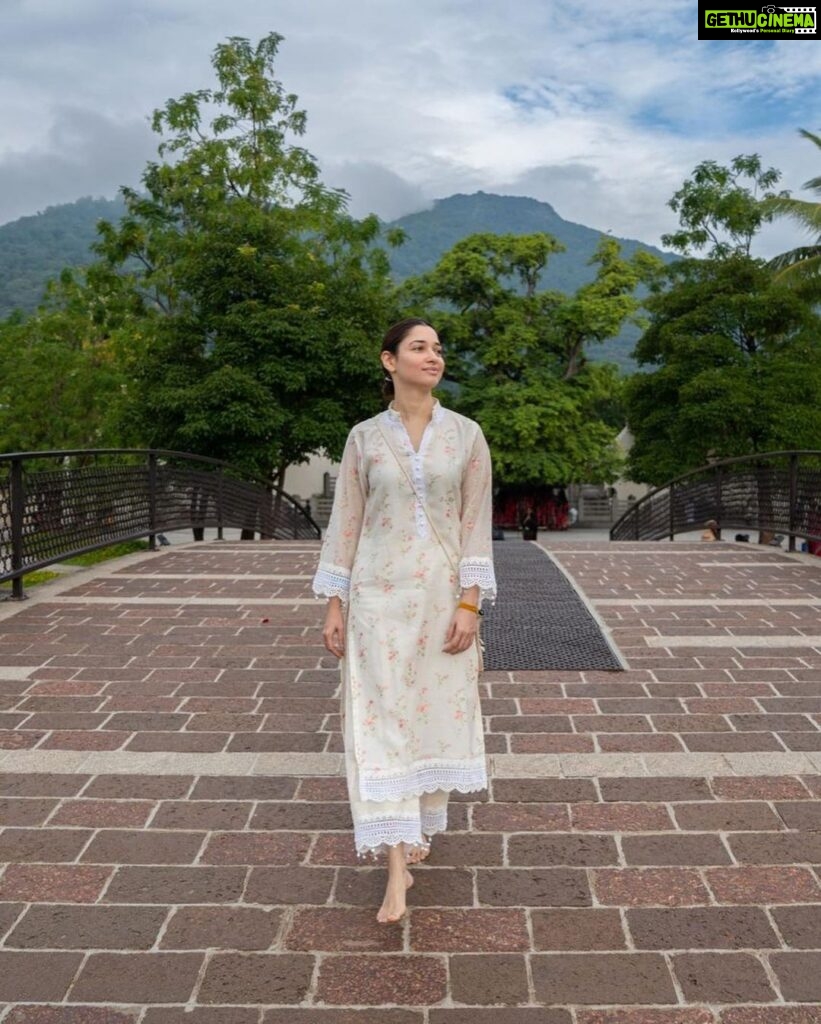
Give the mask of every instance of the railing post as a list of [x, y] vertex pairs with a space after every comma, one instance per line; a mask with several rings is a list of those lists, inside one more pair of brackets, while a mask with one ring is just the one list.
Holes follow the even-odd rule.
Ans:
[[723, 471], [721, 467], [716, 467], [715, 472], [716, 487], [715, 490], [715, 513], [714, 517], [717, 523], [716, 535], [717, 540], [721, 540], [722, 505], [723, 501]]
[[797, 452], [790, 454], [789, 479], [789, 531], [788, 550], [793, 553], [796, 549], [796, 533], [795, 533], [797, 513], [798, 479], [798, 468], [799, 456]]
[[[23, 543], [23, 530], [25, 507], [25, 488], [22, 457], [11, 459], [10, 476], [11, 532], [11, 566], [13, 572], [19, 572], [23, 567], [24, 562]], [[17, 600], [25, 599], [22, 575], [16, 575], [12, 581], [12, 599]]]
[[669, 498], [669, 537], [670, 541], [674, 541], [675, 537], [675, 525], [674, 502], [674, 485], [672, 482], [668, 488]]
[[221, 465], [217, 471], [218, 478], [217, 495], [217, 506], [216, 510], [217, 518], [217, 540], [224, 540], [223, 531], [223, 486], [224, 484], [223, 469]]
[[156, 542], [157, 522], [157, 456], [153, 451], [149, 451], [148, 456], [148, 493], [149, 515], [149, 548], [152, 552], [157, 550]]

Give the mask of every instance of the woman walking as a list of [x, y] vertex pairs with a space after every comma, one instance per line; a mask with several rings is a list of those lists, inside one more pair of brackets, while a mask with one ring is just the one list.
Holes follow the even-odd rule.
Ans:
[[473, 421], [442, 407], [432, 394], [445, 372], [443, 353], [436, 331], [424, 320], [412, 318], [390, 327], [383, 341], [381, 359], [385, 374], [384, 395], [393, 399], [385, 411], [354, 426], [348, 437], [336, 483], [333, 507], [313, 584], [314, 594], [329, 598], [323, 635], [326, 648], [341, 660], [345, 762], [357, 854], [387, 857], [388, 874], [385, 897], [376, 919], [383, 923], [398, 921], [406, 911], [406, 890], [413, 882], [407, 865], [426, 858], [433, 835], [446, 829], [448, 793], [482, 790], [487, 783], [481, 711], [478, 690], [479, 654], [477, 624], [483, 598], [496, 599], [491, 540], [492, 495], [490, 454], [480, 426]]

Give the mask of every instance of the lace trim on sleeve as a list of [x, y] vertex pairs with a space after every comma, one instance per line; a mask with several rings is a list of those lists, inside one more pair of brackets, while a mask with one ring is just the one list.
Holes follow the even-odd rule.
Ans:
[[492, 560], [488, 558], [465, 558], [460, 561], [460, 586], [463, 590], [476, 585], [480, 586], [480, 600], [487, 599], [493, 604], [496, 598], [497, 588]]
[[348, 600], [350, 589], [350, 572], [337, 566], [320, 566], [317, 570], [312, 582], [312, 589], [316, 598], [338, 596], [344, 603]]

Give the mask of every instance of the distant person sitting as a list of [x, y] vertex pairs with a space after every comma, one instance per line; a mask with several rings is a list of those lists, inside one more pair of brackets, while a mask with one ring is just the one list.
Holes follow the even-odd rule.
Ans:
[[524, 540], [537, 540], [538, 521], [533, 507], [531, 506], [522, 521], [521, 527]]
[[705, 528], [700, 539], [704, 542], [714, 542], [719, 540], [718, 531], [718, 524], [716, 520], [710, 519], [704, 524]]

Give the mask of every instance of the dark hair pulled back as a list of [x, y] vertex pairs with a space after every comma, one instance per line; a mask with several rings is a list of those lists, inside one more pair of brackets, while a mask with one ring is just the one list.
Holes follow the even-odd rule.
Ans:
[[[410, 332], [413, 328], [422, 326], [434, 328], [429, 322], [421, 318], [411, 317], [402, 320], [392, 325], [387, 331], [384, 336], [381, 349], [382, 352], [387, 351], [396, 355], [400, 343]], [[395, 395], [395, 391], [392, 377], [385, 371], [383, 375], [382, 396], [386, 403], [390, 402]]]

